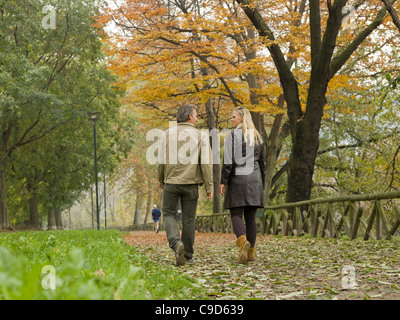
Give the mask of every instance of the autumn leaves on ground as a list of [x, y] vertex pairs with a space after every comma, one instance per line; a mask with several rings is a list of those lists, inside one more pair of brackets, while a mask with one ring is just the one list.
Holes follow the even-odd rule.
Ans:
[[257, 260], [246, 265], [237, 264], [237, 251], [234, 234], [208, 233], [196, 233], [194, 262], [181, 267], [176, 267], [173, 253], [168, 244], [165, 232], [156, 233], [151, 231], [135, 231], [123, 236], [129, 244], [136, 247], [156, 264], [160, 264], [160, 271], [164, 268], [179, 268], [182, 274], [195, 279], [198, 285], [207, 288], [207, 298], [228, 300], [249, 299], [275, 300], [288, 299], [400, 299], [400, 253], [398, 249], [399, 241], [369, 241], [340, 239], [296, 238], [265, 236], [258, 236], [256, 247]]

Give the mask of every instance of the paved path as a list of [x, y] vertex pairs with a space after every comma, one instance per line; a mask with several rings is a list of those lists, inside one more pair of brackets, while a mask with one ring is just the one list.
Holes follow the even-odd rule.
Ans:
[[256, 252], [257, 260], [246, 265], [237, 264], [237, 249], [234, 234], [206, 233], [196, 233], [194, 263], [179, 267], [174, 266], [174, 255], [168, 244], [165, 232], [134, 231], [125, 236], [126, 241], [155, 262], [165, 267], [178, 268], [184, 274], [196, 279], [198, 284], [207, 288], [209, 297], [213, 299], [235, 300], [242, 299], [261, 299], [265, 300], [288, 299], [400, 299], [400, 242], [374, 241], [305, 238], [295, 238], [264, 236], [257, 236]]

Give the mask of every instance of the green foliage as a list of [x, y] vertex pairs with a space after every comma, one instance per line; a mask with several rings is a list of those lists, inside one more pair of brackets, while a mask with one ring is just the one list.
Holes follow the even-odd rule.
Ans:
[[94, 19], [102, 3], [97, 0], [83, 0], [75, 1], [63, 0], [52, 2], [56, 15], [56, 29], [43, 29], [41, 22], [45, 15], [41, 12], [45, 4], [40, 0], [33, 0], [23, 6], [17, 1], [12, 0], [1, 3], [0, 18], [2, 22], [0, 26], [0, 77], [0, 130], [4, 137], [0, 146], [0, 169], [4, 168], [6, 172], [6, 191], [0, 190], [3, 194], [7, 192], [11, 222], [20, 223], [28, 218], [27, 210], [21, 212], [29, 198], [35, 195], [41, 210], [45, 215], [48, 208], [58, 208], [62, 210], [71, 206], [94, 181], [93, 166], [93, 126], [86, 113], [94, 110], [102, 112], [96, 126], [97, 138], [97, 152], [99, 171], [110, 175], [131, 144], [126, 140], [130, 137], [122, 137], [121, 130], [132, 129], [135, 124], [132, 120], [120, 117], [120, 106], [119, 99], [124, 92], [114, 85], [118, 79], [107, 70], [107, 61], [103, 53], [99, 32], [93, 25]]
[[397, 124], [400, 120], [398, 110], [399, 97], [398, 93], [387, 86], [386, 78], [376, 79], [376, 86], [367, 90], [353, 89], [349, 88], [337, 91], [335, 97], [329, 97], [330, 108], [326, 108], [326, 117], [322, 124], [319, 150], [320, 154], [317, 158], [314, 179], [314, 197], [321, 197], [335, 195], [377, 193], [398, 189], [400, 180], [398, 162], [399, 130]]
[[[183, 294], [189, 290], [199, 291], [187, 277], [182, 277], [177, 271], [170, 268], [159, 269], [144, 256], [126, 244], [117, 231], [111, 230], [91, 230], [85, 231], [32, 232], [0, 234], [0, 299], [47, 299], [94, 299], [98, 300], [125, 299], [186, 298]], [[53, 266], [56, 272], [56, 289], [44, 289], [42, 285], [46, 272], [42, 272], [44, 266]]]

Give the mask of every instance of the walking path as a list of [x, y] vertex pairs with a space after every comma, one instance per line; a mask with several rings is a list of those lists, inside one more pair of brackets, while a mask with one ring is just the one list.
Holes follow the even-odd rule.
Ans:
[[185, 275], [197, 279], [197, 283], [207, 288], [209, 298], [214, 299], [234, 300], [245, 299], [261, 299], [265, 300], [288, 299], [400, 299], [400, 258], [399, 241], [373, 241], [283, 237], [263, 236], [258, 235], [256, 247], [257, 260], [246, 265], [237, 264], [237, 250], [234, 234], [210, 233], [196, 233], [194, 263], [179, 267], [174, 266], [175, 260], [174, 255], [168, 244], [165, 232], [134, 231], [124, 236], [128, 243], [150, 258], [156, 264], [166, 267], [177, 268]]

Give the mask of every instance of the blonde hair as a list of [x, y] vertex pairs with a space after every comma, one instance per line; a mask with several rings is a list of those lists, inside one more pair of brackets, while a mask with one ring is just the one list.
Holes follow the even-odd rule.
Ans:
[[234, 110], [235, 111], [243, 118], [242, 124], [238, 126], [238, 128], [242, 128], [245, 139], [249, 144], [250, 146], [254, 146], [256, 144], [262, 143], [262, 138], [260, 134], [255, 127], [250, 113], [247, 109], [243, 107], [239, 107]]

